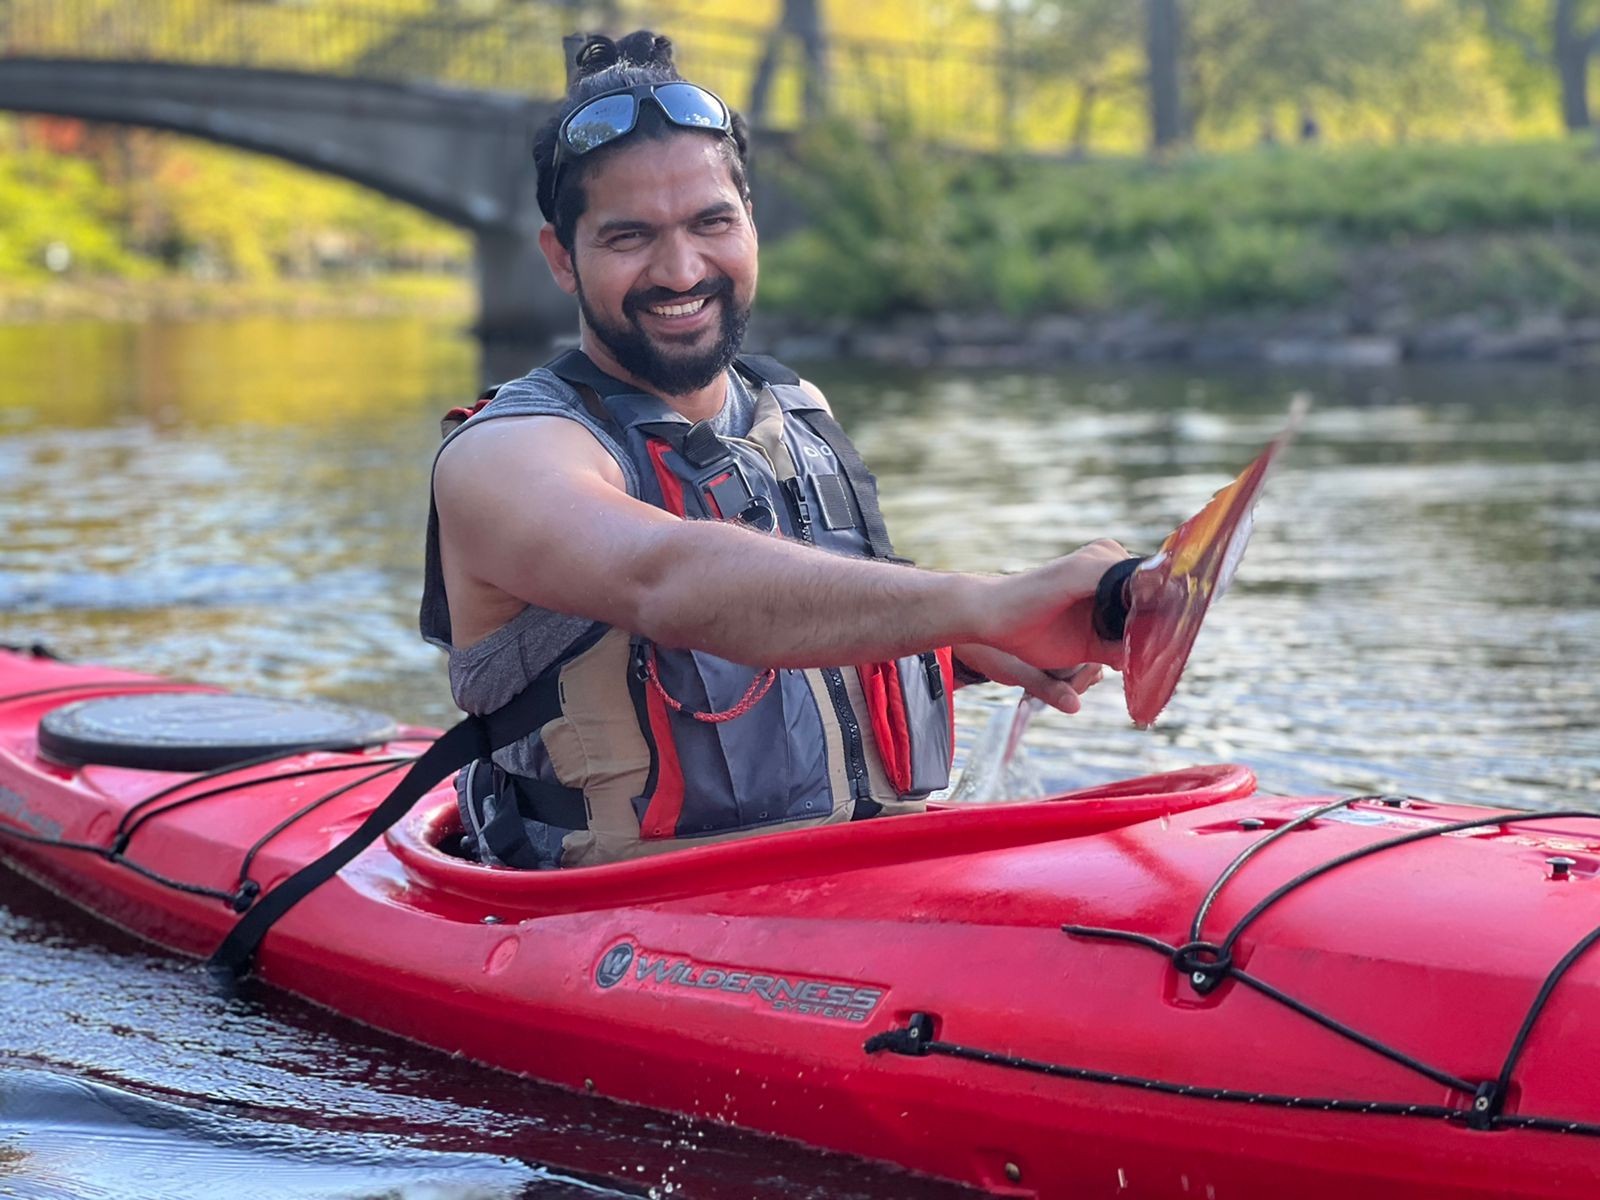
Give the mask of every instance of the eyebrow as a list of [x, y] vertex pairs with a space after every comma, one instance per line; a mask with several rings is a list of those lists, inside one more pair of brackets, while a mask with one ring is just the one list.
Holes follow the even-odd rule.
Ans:
[[625, 219], [618, 219], [606, 222], [597, 228], [595, 232], [595, 238], [603, 239], [622, 232], [647, 231], [652, 228], [651, 224], [642, 221]]
[[[639, 220], [622, 218], [605, 222], [596, 229], [595, 237], [602, 239], [626, 232], [648, 231], [655, 227], [651, 223]], [[693, 214], [687, 223], [692, 224], [717, 217], [733, 215], [737, 212], [737, 207], [730, 201], [719, 201]]]
[[736, 206], [731, 201], [720, 201], [705, 208], [696, 213], [691, 219], [691, 223], [726, 215], [734, 215], [738, 211]]

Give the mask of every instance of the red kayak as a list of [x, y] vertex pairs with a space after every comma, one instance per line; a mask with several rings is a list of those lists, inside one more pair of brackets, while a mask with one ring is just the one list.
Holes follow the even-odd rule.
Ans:
[[[1517, 813], [1391, 797], [1283, 797], [1260, 793], [1246, 768], [1200, 767], [1029, 802], [951, 809], [754, 838], [615, 865], [545, 873], [488, 868], [452, 854], [460, 835], [453, 792], [444, 786], [270, 930], [256, 964], [267, 982], [426, 1045], [582, 1091], [788, 1137], [1014, 1197], [1572, 1198], [1600, 1193], [1600, 953], [1585, 953], [1600, 936], [1600, 819], [1581, 813]], [[175, 951], [208, 955], [254, 901], [354, 829], [433, 735], [321, 706], [261, 701], [132, 674], [0, 651], [0, 854], [16, 869], [114, 923]]]

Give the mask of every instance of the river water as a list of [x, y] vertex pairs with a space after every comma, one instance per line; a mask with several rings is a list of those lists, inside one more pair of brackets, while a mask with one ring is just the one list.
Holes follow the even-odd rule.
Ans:
[[[1131, 728], [1115, 677], [1092, 692], [1079, 716], [1042, 715], [1028, 734], [1026, 771], [1049, 791], [1202, 761], [1243, 761], [1275, 792], [1402, 790], [1442, 799], [1523, 806], [1600, 803], [1600, 374], [1533, 365], [1356, 373], [1104, 366], [1041, 374], [904, 372], [831, 363], [809, 367], [876, 470], [899, 548], [930, 568], [1011, 571], [1104, 534], [1146, 550], [1241, 468], [1276, 429], [1295, 391], [1315, 401], [1304, 432], [1273, 480], [1239, 579], [1207, 623], [1180, 691], [1153, 730]], [[0, 328], [0, 642], [45, 642], [68, 656], [279, 695], [320, 694], [437, 725], [453, 718], [439, 657], [414, 634], [426, 480], [440, 413], [477, 391], [478, 348], [453, 330], [420, 322], [260, 321], [137, 327], [100, 324]], [[217, 1196], [485, 1200], [590, 1196], [891, 1197], [944, 1193], [893, 1173], [771, 1142], [655, 1117], [460, 1065], [264, 990], [220, 998], [191, 964], [139, 946], [3, 873], [0, 880], [0, 1196], [140, 1198]], [[1015, 696], [987, 685], [961, 693], [959, 750], [965, 756]]]

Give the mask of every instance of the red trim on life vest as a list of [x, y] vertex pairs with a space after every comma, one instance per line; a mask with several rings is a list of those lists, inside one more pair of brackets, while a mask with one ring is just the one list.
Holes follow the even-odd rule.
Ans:
[[489, 401], [481, 398], [470, 407], [460, 406], [452, 408], [445, 414], [444, 420], [451, 421], [464, 422], [474, 416], [486, 406]]
[[662, 691], [658, 688], [646, 688], [646, 698], [648, 719], [657, 754], [657, 776], [656, 785], [641, 823], [641, 837], [645, 839], [675, 838], [684, 803], [684, 780]]
[[862, 665], [858, 669], [870, 722], [888, 782], [899, 793], [909, 792], [911, 783], [910, 746], [896, 663], [892, 660]]
[[681, 480], [665, 462], [664, 455], [672, 448], [664, 441], [653, 439], [647, 443], [648, 451], [655, 469], [658, 484], [663, 496], [663, 505], [667, 511], [683, 519], [686, 514]]
[[711, 489], [732, 477], [732, 472], [725, 472], [715, 478], [707, 481], [702, 486], [702, 496], [716, 519], [724, 519], [725, 517], [716, 498]]
[[891, 733], [894, 762], [890, 777], [895, 787], [902, 792], [910, 792], [913, 780], [913, 766], [911, 752], [911, 740], [915, 736], [906, 710], [898, 661], [886, 663], [885, 696], [887, 704], [887, 719]]

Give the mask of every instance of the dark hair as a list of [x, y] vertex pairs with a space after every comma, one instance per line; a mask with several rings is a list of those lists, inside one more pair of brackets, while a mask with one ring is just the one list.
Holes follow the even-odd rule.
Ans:
[[[568, 93], [560, 109], [538, 130], [532, 150], [537, 174], [536, 199], [543, 217], [553, 225], [560, 244], [571, 250], [577, 221], [588, 205], [583, 182], [595, 164], [612, 152], [606, 145], [565, 163], [557, 195], [553, 167], [557, 135], [562, 122], [582, 105], [599, 94], [644, 83], [662, 83], [682, 80], [672, 60], [671, 39], [641, 29], [616, 41], [602, 35], [588, 35], [575, 54]], [[743, 199], [750, 199], [747, 177], [748, 128], [742, 116], [730, 108], [732, 133], [720, 139], [734, 184]], [[653, 104], [642, 107], [635, 131], [615, 145], [626, 145], [633, 137], [660, 138], [683, 129], [667, 122]]]

